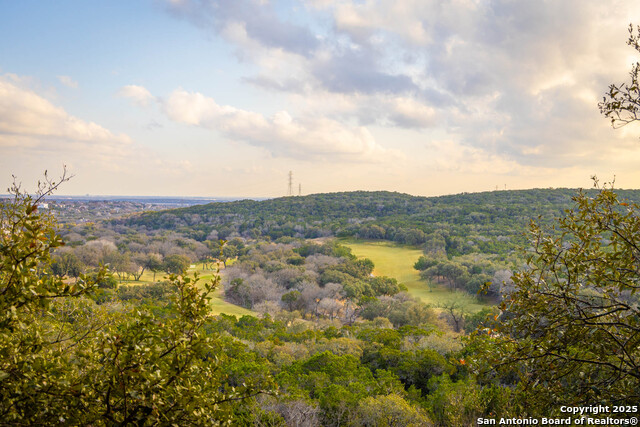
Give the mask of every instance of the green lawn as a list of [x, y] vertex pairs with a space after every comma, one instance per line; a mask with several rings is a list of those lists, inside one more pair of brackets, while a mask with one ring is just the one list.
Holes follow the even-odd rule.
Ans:
[[[247, 309], [225, 301], [223, 295], [222, 284], [213, 293], [211, 301], [211, 306], [213, 314], [222, 314], [222, 313], [239, 317], [246, 315], [258, 316], [256, 312]], [[193, 276], [193, 272], [198, 272], [200, 276], [200, 282], [203, 282], [212, 278], [215, 271], [210, 269], [203, 269], [202, 263], [197, 263], [194, 268], [189, 268], [187, 272], [189, 276]], [[146, 284], [154, 282], [154, 277], [153, 272], [145, 271], [139, 281], [127, 280], [121, 282], [121, 284], [132, 285]], [[167, 275], [164, 273], [158, 273], [154, 276], [157, 282], [161, 280]]]
[[488, 306], [466, 292], [456, 291], [452, 292], [443, 285], [436, 286], [432, 291], [425, 280], [420, 279], [419, 273], [413, 267], [418, 258], [423, 254], [422, 250], [407, 246], [403, 246], [384, 241], [369, 241], [349, 239], [340, 239], [339, 243], [352, 249], [353, 254], [360, 258], [369, 258], [375, 263], [374, 274], [395, 278], [401, 283], [406, 285], [410, 294], [421, 299], [425, 303], [435, 306], [453, 301], [457, 302], [470, 312], [476, 312]]
[[[217, 315], [222, 313], [239, 317], [246, 315], [256, 316], [259, 315], [255, 312], [240, 306], [228, 302], [224, 300], [222, 283], [214, 292], [212, 296], [211, 303], [212, 312]], [[212, 270], [203, 270], [201, 264], [197, 264], [195, 269], [189, 269], [187, 274], [191, 275], [197, 271], [200, 275], [200, 281], [210, 280], [215, 272]], [[223, 275], [224, 268], [219, 272]]]

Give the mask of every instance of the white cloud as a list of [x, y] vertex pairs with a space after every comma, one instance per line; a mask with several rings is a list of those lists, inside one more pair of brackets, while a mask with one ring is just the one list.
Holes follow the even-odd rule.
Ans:
[[344, 31], [361, 40], [383, 30], [399, 36], [408, 42], [417, 46], [426, 46], [432, 39], [424, 25], [430, 23], [428, 17], [437, 13], [437, 5], [432, 2], [421, 0], [410, 0], [401, 2], [395, 1], [369, 1], [363, 3], [349, 2], [343, 2], [336, 5], [334, 11], [334, 17], [336, 28], [340, 31]]
[[75, 81], [69, 76], [63, 75], [59, 75], [61, 76], [57, 76], [58, 80], [65, 86], [75, 89], [78, 88], [78, 83]]
[[183, 151], [164, 155], [152, 146], [135, 144], [127, 135], [115, 133], [98, 124], [76, 117], [42, 96], [42, 89], [37, 92], [32, 87], [39, 87], [39, 83], [28, 78], [7, 74], [0, 76], [0, 169], [17, 176], [22, 182], [29, 183], [37, 182], [43, 170], [56, 171], [67, 165], [68, 169], [75, 177], [62, 189], [65, 194], [138, 194], [149, 192], [156, 194], [185, 194], [185, 181], [194, 175], [195, 166], [191, 162], [196, 160]]
[[365, 125], [377, 125], [394, 128], [419, 129], [433, 128], [439, 125], [440, 113], [437, 109], [409, 96], [392, 96], [376, 94], [346, 94], [317, 90], [311, 97], [308, 93], [290, 96], [291, 103], [301, 110], [305, 111], [305, 115], [320, 115], [333, 118], [339, 121], [345, 117], [356, 117], [359, 123]]
[[145, 87], [136, 85], [128, 85], [121, 88], [116, 94], [117, 96], [130, 99], [137, 105], [145, 107], [151, 104], [154, 100], [153, 96]]
[[553, 168], [541, 168], [527, 167], [525, 171], [521, 165], [505, 156], [503, 156], [474, 147], [466, 146], [454, 140], [434, 140], [426, 144], [428, 155], [427, 165], [432, 170], [444, 172], [457, 172], [467, 174], [507, 175], [511, 174], [524, 173], [531, 175], [538, 172], [552, 173]]
[[0, 76], [0, 149], [5, 152], [14, 148], [23, 148], [39, 150], [89, 150], [94, 153], [124, 155], [131, 143], [130, 137], [122, 134], [117, 135], [95, 123], [82, 120], [69, 114], [61, 108], [54, 105], [49, 101], [29, 89], [20, 86], [20, 79], [10, 75]]
[[[436, 129], [465, 146], [497, 154], [518, 164], [537, 166], [592, 163], [614, 145], [629, 146], [629, 137], [621, 132], [613, 134], [598, 113], [596, 103], [610, 81], [626, 78], [630, 48], [624, 46], [626, 27], [640, 16], [640, 3], [622, 0], [609, 4], [594, 0], [569, 0], [561, 2], [521, 2], [458, 0], [311, 0], [305, 3], [309, 30], [298, 40], [299, 26], [280, 26], [279, 36], [288, 32], [290, 43], [278, 43], [265, 28], [271, 29], [280, 8], [276, 2], [262, 3], [247, 1], [232, 7], [221, 0], [202, 2], [183, 0], [179, 10], [188, 10], [191, 21], [216, 32], [236, 47], [240, 58], [253, 62], [259, 70], [256, 76], [244, 78], [260, 88], [287, 94], [294, 104], [308, 107], [302, 117], [319, 114], [341, 123], [373, 124], [390, 128]], [[308, 37], [313, 31], [316, 37], [314, 42]], [[603, 139], [612, 143], [603, 147]]]
[[436, 109], [409, 97], [398, 97], [387, 100], [387, 110], [389, 120], [396, 126], [412, 128], [420, 128], [433, 127], [436, 123], [436, 119], [437, 113]]
[[287, 111], [280, 111], [271, 118], [267, 118], [260, 114], [231, 107], [218, 105], [215, 100], [198, 93], [191, 93], [179, 88], [173, 92], [164, 103], [164, 110], [168, 117], [174, 121], [218, 131], [230, 139], [238, 140], [264, 148], [274, 155], [312, 160], [338, 160], [362, 162], [381, 161], [392, 158], [397, 158], [399, 154], [395, 151], [381, 147], [366, 128], [346, 126], [335, 120], [323, 117], [293, 119]]

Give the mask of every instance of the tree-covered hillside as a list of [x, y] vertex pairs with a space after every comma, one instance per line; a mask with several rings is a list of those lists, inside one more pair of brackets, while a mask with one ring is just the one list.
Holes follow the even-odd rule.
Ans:
[[[137, 231], [150, 232], [161, 230], [171, 230], [198, 241], [212, 240], [239, 236], [253, 238], [265, 236], [275, 239], [284, 236], [311, 238], [330, 236], [383, 239], [405, 244], [424, 245], [426, 252], [445, 252], [451, 256], [476, 252], [505, 254], [524, 242], [523, 233], [531, 220], [537, 220], [543, 225], [560, 216], [573, 204], [571, 197], [576, 195], [576, 189], [533, 189], [529, 190], [487, 192], [436, 197], [419, 197], [393, 192], [351, 192], [318, 194], [301, 197], [287, 197], [261, 201], [248, 200], [225, 203], [216, 203], [158, 212], [150, 212], [111, 222], [112, 227], [131, 227]], [[640, 202], [640, 190], [619, 190], [620, 197]]]

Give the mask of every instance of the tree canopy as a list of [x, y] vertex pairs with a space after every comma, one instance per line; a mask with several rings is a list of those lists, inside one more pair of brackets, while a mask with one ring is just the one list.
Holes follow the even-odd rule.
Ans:
[[594, 198], [581, 193], [575, 197], [576, 207], [558, 222], [559, 236], [552, 237], [533, 222], [530, 230], [533, 247], [527, 268], [514, 275], [515, 289], [502, 304], [503, 327], [495, 332], [478, 333], [475, 344], [490, 345], [477, 365], [479, 372], [494, 365], [503, 374], [516, 373], [522, 387], [536, 397], [532, 401], [542, 400], [549, 404], [637, 403], [640, 396], [640, 296], [637, 292], [640, 286], [640, 206], [621, 200], [611, 188], [605, 188]]
[[[630, 81], [625, 83], [617, 84], [611, 84], [608, 91], [603, 98], [603, 101], [599, 103], [599, 107], [602, 114], [611, 121], [611, 124], [615, 129], [639, 120], [640, 104], [640, 62], [636, 62], [633, 66], [630, 72]], [[640, 53], [640, 26], [635, 27], [630, 24], [629, 29], [629, 37], [626, 43]]]
[[[249, 376], [231, 381], [223, 366], [228, 358], [217, 335], [205, 332], [203, 328], [211, 318], [209, 298], [219, 281], [218, 276], [203, 285], [197, 284], [198, 279], [170, 276], [169, 281], [172, 296], [163, 317], [141, 307], [128, 307], [116, 302], [97, 305], [91, 297], [98, 281], [107, 273], [103, 268], [94, 278], [82, 275], [75, 281], [68, 281], [50, 272], [51, 250], [64, 244], [56, 234], [52, 218], [38, 210], [38, 203], [60, 184], [47, 180], [35, 197], [25, 194], [15, 184], [12, 188], [13, 199], [0, 205], [0, 420], [13, 425], [48, 425], [55, 423], [74, 425], [128, 425], [187, 424], [210, 425], [229, 422], [233, 409], [232, 403], [261, 392], [262, 388]], [[268, 388], [267, 378], [262, 384]]]

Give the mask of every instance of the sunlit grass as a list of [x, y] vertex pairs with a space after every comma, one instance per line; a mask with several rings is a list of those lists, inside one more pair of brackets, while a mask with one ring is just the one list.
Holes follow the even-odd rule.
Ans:
[[[211, 306], [213, 314], [223, 314], [234, 315], [238, 317], [248, 315], [257, 316], [257, 313], [245, 308], [228, 302], [224, 300], [224, 295], [222, 283], [221, 282], [212, 295]], [[198, 263], [195, 268], [191, 268], [187, 271], [189, 275], [193, 275], [193, 273], [198, 272], [201, 283], [202, 282], [211, 280], [218, 271], [210, 269], [205, 269], [201, 263]], [[221, 265], [220, 275], [222, 274], [225, 267]]]
[[[211, 305], [212, 311], [214, 315], [223, 314], [234, 315], [238, 317], [248, 315], [257, 316], [257, 313], [245, 308], [228, 302], [224, 300], [224, 291], [221, 283], [212, 294]], [[189, 268], [186, 273], [192, 277], [196, 271], [199, 275], [199, 284], [212, 279], [217, 272], [217, 269], [212, 269], [210, 264], [197, 263], [194, 268]], [[154, 276], [153, 272], [145, 271], [138, 281], [132, 280], [117, 281], [121, 285], [137, 285], [154, 283]], [[166, 278], [166, 272], [155, 273], [155, 282], [161, 281]], [[225, 266], [221, 266], [221, 275]]]
[[370, 258], [375, 264], [374, 275], [394, 277], [407, 287], [410, 294], [435, 307], [452, 302], [458, 302], [466, 311], [475, 312], [488, 306], [475, 297], [461, 291], [452, 291], [442, 285], [430, 287], [426, 281], [421, 279], [418, 271], [412, 267], [423, 253], [420, 249], [414, 247], [398, 245], [388, 241], [370, 241], [350, 239], [339, 239], [341, 244], [351, 248], [353, 254], [360, 258]]

